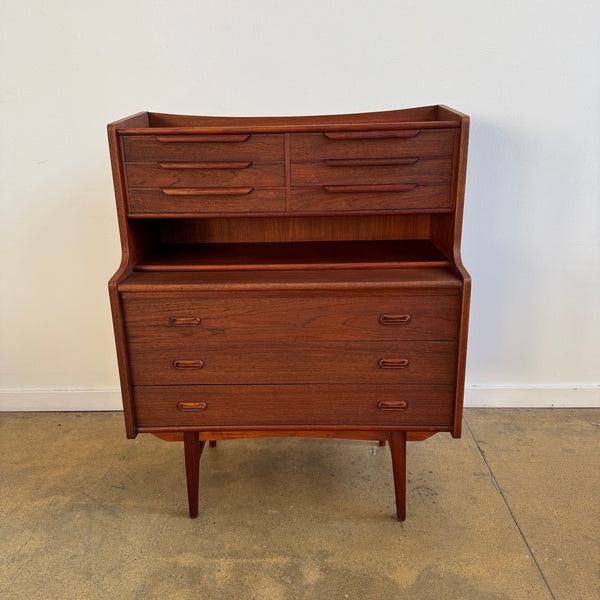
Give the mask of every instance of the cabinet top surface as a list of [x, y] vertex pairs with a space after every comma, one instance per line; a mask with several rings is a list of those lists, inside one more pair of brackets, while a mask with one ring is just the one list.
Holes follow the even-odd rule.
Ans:
[[442, 105], [387, 111], [332, 115], [267, 117], [225, 117], [178, 115], [150, 112], [143, 112], [110, 124], [108, 128], [115, 128], [120, 134], [131, 135], [148, 135], [182, 133], [249, 131], [266, 133], [335, 130], [388, 129], [425, 128], [442, 128], [459, 127], [467, 117], [461, 113]]

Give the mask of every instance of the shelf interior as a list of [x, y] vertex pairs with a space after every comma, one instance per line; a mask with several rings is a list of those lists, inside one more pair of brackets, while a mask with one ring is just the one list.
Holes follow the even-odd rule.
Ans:
[[134, 267], [135, 271], [194, 271], [320, 269], [402, 268], [429, 267], [444, 267], [451, 264], [445, 255], [428, 239], [404, 239], [400, 240], [364, 240], [342, 241], [216, 243], [162, 244], [154, 247], [148, 255], [141, 258]]

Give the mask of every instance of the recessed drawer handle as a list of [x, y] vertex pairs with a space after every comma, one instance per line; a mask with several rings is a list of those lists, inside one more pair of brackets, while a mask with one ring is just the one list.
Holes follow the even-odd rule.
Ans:
[[249, 138], [250, 134], [242, 134], [238, 135], [174, 135], [156, 136], [157, 140], [164, 143], [186, 143], [191, 142], [195, 143], [200, 142], [244, 142]]
[[327, 165], [336, 167], [343, 166], [388, 166], [409, 165], [414, 164], [420, 159], [417, 157], [408, 157], [406, 158], [374, 158], [352, 159], [325, 159], [324, 161]]
[[253, 189], [253, 187], [225, 187], [219, 188], [211, 187], [209, 188], [162, 188], [161, 192], [167, 195], [174, 196], [195, 196], [218, 195], [245, 195], [250, 193]]
[[174, 327], [197, 326], [201, 323], [201, 319], [198, 317], [171, 317], [169, 320], [169, 325]]
[[204, 367], [204, 362], [201, 360], [175, 360], [172, 364], [174, 368], [179, 369], [200, 369]]
[[409, 360], [405, 359], [380, 359], [378, 363], [379, 368], [400, 369], [409, 367]]
[[327, 138], [335, 140], [369, 139], [382, 139], [405, 138], [412, 138], [418, 135], [421, 130], [390, 130], [388, 131], [369, 131], [347, 132], [329, 132], [324, 134]]
[[405, 315], [381, 315], [379, 318], [379, 322], [383, 325], [403, 325], [408, 324], [411, 320], [411, 316], [407, 314]]
[[177, 409], [180, 411], [202, 411], [207, 409], [207, 402], [181, 402], [177, 404]]
[[244, 169], [249, 167], [252, 163], [252, 161], [187, 161], [183, 162], [160, 162], [159, 166], [164, 169]]
[[379, 401], [376, 407], [380, 410], [405, 410], [409, 407], [406, 401]]
[[329, 185], [323, 186], [326, 191], [332, 193], [372, 193], [407, 192], [416, 188], [417, 184], [394, 184], [387, 185], [383, 184], [376, 184], [372, 185]]

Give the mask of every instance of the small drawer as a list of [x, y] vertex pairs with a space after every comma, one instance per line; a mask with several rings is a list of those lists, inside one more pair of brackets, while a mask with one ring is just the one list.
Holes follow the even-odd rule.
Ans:
[[239, 187], [248, 186], [271, 187], [285, 186], [284, 163], [255, 164], [250, 161], [231, 161], [211, 163], [195, 162], [130, 163], [126, 166], [128, 188], [192, 188], [207, 192], [214, 187]]
[[179, 135], [170, 134], [158, 136], [148, 135], [122, 136], [125, 161], [130, 162], [149, 161], [153, 162], [166, 161], [191, 161], [250, 160], [257, 162], [284, 161], [284, 136], [280, 134], [191, 135], [187, 134]]
[[320, 187], [296, 187], [291, 189], [291, 210], [297, 212], [382, 211], [387, 211], [419, 209], [425, 210], [438, 209], [448, 209], [452, 207], [450, 184], [418, 185], [420, 184], [378, 185], [348, 185]]
[[290, 151], [292, 161], [313, 161], [317, 159], [346, 158], [407, 157], [412, 156], [430, 157], [453, 156], [456, 129], [428, 129], [420, 130], [407, 130], [346, 132], [290, 134]]
[[195, 213], [199, 215], [203, 213], [251, 213], [286, 212], [285, 189], [272, 189], [245, 187], [237, 188], [223, 188], [210, 191], [185, 188], [169, 188], [165, 191], [156, 188], [146, 189], [129, 189], [128, 194], [128, 205], [130, 214], [172, 214]]
[[131, 342], [142, 343], [228, 341], [344, 340], [457, 340], [461, 300], [460, 295], [418, 295], [332, 297], [324, 296], [302, 297], [240, 297], [206, 298], [185, 294], [180, 297], [168, 298], [127, 298], [122, 301], [127, 337]]
[[400, 160], [394, 159], [383, 159], [375, 161], [356, 161], [352, 159], [333, 159], [315, 163], [291, 163], [291, 185], [296, 186], [352, 185], [359, 184], [377, 185], [394, 184], [416, 184], [449, 183], [452, 178], [452, 158], [428, 159], [420, 158], [415, 156]]
[[338, 383], [406, 383], [452, 384], [456, 377], [456, 342], [329, 342], [257, 342], [251, 341], [220, 343], [211, 341], [199, 343], [189, 341], [184, 343], [160, 344], [142, 344], [130, 343], [128, 353], [134, 385], [237, 384]]
[[311, 425], [318, 426], [425, 426], [445, 428], [451, 426], [454, 401], [454, 386], [398, 385], [295, 385], [277, 386], [265, 385], [145, 386], [133, 388], [136, 424], [140, 427], [238, 427]]

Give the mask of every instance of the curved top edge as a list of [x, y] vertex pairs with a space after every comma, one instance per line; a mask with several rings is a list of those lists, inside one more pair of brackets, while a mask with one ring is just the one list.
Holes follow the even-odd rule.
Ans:
[[152, 112], [141, 113], [118, 121], [110, 125], [120, 129], [131, 130], [135, 129], [144, 130], [210, 128], [287, 128], [296, 129], [324, 126], [365, 127], [370, 126], [416, 124], [427, 127], [458, 126], [465, 115], [441, 105], [433, 105], [422, 107], [383, 111], [328, 115], [302, 116], [249, 117], [205, 116], [182, 115]]

